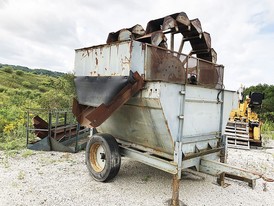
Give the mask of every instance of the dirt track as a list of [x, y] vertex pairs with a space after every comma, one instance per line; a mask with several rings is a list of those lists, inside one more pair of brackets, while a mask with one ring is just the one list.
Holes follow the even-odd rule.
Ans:
[[[7, 157], [3, 151], [0, 151], [0, 206], [15, 205], [46, 205], [50, 206], [55, 205], [120, 205], [166, 205], [166, 201], [171, 197], [171, 182], [172, 176], [159, 170], [131, 160], [123, 158], [121, 168], [117, 177], [111, 183], [101, 183], [94, 181], [88, 173], [87, 169], [84, 162], [84, 152], [73, 154], [54, 152], [36, 152], [30, 156], [24, 157], [25, 149], [12, 157]], [[250, 206], [267, 205], [273, 205], [274, 199], [274, 183], [265, 182], [261, 179], [257, 180], [257, 187], [253, 190], [244, 183], [232, 180], [226, 180], [230, 185], [225, 188], [215, 185], [216, 179], [211, 176], [202, 174], [198, 176], [185, 171], [180, 186], [180, 199], [186, 204], [190, 206], [195, 205], [246, 205]], [[247, 169], [254, 170], [265, 173], [269, 177], [274, 177], [274, 149], [262, 150], [252, 150], [248, 151], [229, 149], [229, 164], [240, 166]]]

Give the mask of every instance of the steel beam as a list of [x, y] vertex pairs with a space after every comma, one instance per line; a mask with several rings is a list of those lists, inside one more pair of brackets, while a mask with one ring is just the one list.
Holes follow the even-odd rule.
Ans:
[[200, 162], [200, 168], [199, 166], [200, 172], [201, 172], [220, 177], [219, 178], [220, 185], [224, 184], [224, 176], [229, 178], [236, 179], [241, 181], [248, 182], [250, 187], [254, 188], [256, 183], [256, 179], [257, 179], [261, 178], [261, 174], [254, 173], [243, 169], [223, 163], [205, 159], [202, 158]]

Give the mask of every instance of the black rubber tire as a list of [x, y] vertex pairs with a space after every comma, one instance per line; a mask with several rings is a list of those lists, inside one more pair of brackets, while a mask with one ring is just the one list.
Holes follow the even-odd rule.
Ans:
[[109, 134], [103, 133], [98, 133], [93, 135], [91, 139], [89, 141], [86, 147], [86, 158], [85, 156], [87, 167], [91, 176], [97, 181], [104, 182], [106, 182], [114, 178], [118, 173], [120, 168], [121, 162], [121, 156], [119, 152], [119, 147], [117, 142], [113, 136]]

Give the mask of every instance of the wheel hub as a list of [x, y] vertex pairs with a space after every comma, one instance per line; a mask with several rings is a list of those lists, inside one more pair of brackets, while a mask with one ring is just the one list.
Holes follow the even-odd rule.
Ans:
[[90, 161], [92, 168], [97, 172], [101, 172], [105, 167], [105, 163], [106, 157], [104, 147], [100, 144], [99, 143], [91, 146], [90, 151]]

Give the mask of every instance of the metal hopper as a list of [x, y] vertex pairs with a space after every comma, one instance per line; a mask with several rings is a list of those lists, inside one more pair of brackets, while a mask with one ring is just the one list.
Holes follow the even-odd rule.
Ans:
[[[239, 178], [254, 186], [254, 181], [258, 176], [229, 166], [221, 162], [225, 162], [225, 148], [222, 144], [222, 135], [231, 109], [237, 107], [237, 96], [235, 92], [224, 90], [223, 82], [224, 66], [216, 64], [217, 54], [211, 46], [211, 39], [209, 33], [203, 32], [199, 19], [189, 20], [185, 13], [181, 12], [151, 21], [147, 24], [146, 33], [138, 24], [138, 32], [133, 33], [133, 27], [110, 33], [106, 44], [79, 49], [75, 50], [75, 67], [77, 98], [74, 102], [73, 112], [81, 124], [96, 129], [86, 148], [86, 159], [88, 168], [94, 179], [98, 181], [108, 181], [117, 175], [120, 167], [121, 155], [127, 156], [149, 165], [173, 174], [173, 193], [171, 205], [179, 205], [178, 192], [182, 169], [193, 168], [199, 171], [209, 173], [219, 177], [219, 182], [223, 183], [225, 175]], [[188, 41], [192, 49], [187, 55], [182, 53], [183, 47]], [[176, 39], [176, 33], [182, 37], [177, 51], [175, 51]], [[168, 46], [167, 38], [168, 34], [170, 42]]]

